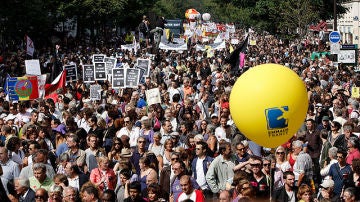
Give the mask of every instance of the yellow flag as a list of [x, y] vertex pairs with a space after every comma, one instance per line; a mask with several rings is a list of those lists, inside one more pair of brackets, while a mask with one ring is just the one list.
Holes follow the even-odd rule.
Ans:
[[169, 40], [170, 36], [170, 29], [165, 29], [166, 39]]
[[359, 92], [360, 88], [358, 87], [352, 87], [352, 91], [351, 89], [352, 93], [351, 91], [352, 97], [356, 98], [359, 98], [360, 97], [360, 93]]
[[205, 45], [205, 49], [207, 52], [207, 58], [210, 58], [214, 56], [214, 51], [211, 46]]
[[234, 50], [233, 45], [232, 47], [231, 43], [229, 48], [231, 49], [229, 50], [231, 54]]

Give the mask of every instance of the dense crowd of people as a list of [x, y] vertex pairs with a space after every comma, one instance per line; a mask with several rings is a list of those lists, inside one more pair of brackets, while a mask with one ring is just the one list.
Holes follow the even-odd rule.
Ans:
[[[6, 99], [5, 89], [1, 89], [0, 104], [1, 143], [0, 150], [0, 198], [6, 201], [137, 201], [291, 201], [341, 201], [351, 202], [360, 200], [359, 99], [351, 90], [360, 87], [360, 77], [356, 67], [334, 63], [326, 53], [312, 59], [313, 52], [328, 52], [328, 44], [311, 35], [295, 41], [282, 40], [270, 35], [252, 33], [252, 40], [256, 40], [256, 45], [248, 45], [244, 68], [239, 68], [226, 62], [231, 50], [228, 42], [225, 50], [215, 50], [214, 56], [208, 57], [206, 51], [197, 51], [194, 43], [189, 45], [189, 50], [180, 52], [159, 50], [153, 55], [147, 54], [149, 39], [138, 53], [115, 46], [94, 47], [76, 43], [63, 45], [59, 48], [45, 48], [37, 50], [36, 57], [40, 59], [41, 71], [48, 75], [49, 80], [54, 79], [66, 64], [77, 64], [79, 79], [68, 83], [65, 89], [57, 89], [57, 95], [49, 98], [15, 102]], [[293, 69], [304, 82], [308, 90], [309, 108], [303, 125], [291, 140], [275, 148], [264, 148], [249, 139], [236, 128], [229, 109], [229, 97], [232, 87], [238, 76], [250, 68], [263, 63], [278, 63]], [[133, 69], [137, 58], [148, 58], [152, 59], [150, 75], [136, 88], [113, 89], [108, 81], [95, 81], [102, 86], [101, 100], [90, 100], [89, 84], [82, 81], [82, 64], [91, 64], [91, 55], [100, 53], [117, 58], [117, 68], [127, 65]], [[4, 49], [1, 56], [2, 70], [14, 77], [25, 75], [24, 61], [27, 56], [20, 50], [14, 53]], [[148, 105], [145, 91], [153, 88], [159, 88], [161, 95], [161, 103]]]

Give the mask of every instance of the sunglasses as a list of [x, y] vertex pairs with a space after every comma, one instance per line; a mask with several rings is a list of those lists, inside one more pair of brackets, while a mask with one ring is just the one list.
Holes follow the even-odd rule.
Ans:
[[145, 143], [145, 141], [138, 141], [138, 143]]
[[117, 145], [121, 145], [120, 144], [119, 142], [117, 142], [113, 144]]
[[275, 153], [280, 155], [281, 154], [285, 154], [285, 152], [277, 152]]
[[179, 158], [171, 158], [172, 161], [179, 160]]
[[267, 164], [263, 164], [263, 166], [270, 166], [270, 163], [265, 163]]
[[260, 164], [249, 164], [253, 167], [260, 167], [262, 165]]
[[240, 151], [244, 151], [246, 149], [244, 148], [239, 148], [236, 150]]
[[341, 159], [345, 157], [341, 156], [337, 156], [335, 157], [339, 159], [340, 157]]

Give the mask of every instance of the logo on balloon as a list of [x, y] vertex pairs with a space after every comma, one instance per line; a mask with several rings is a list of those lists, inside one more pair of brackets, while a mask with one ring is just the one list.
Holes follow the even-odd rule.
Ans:
[[268, 133], [269, 137], [272, 136], [272, 137], [276, 136], [280, 136], [285, 135], [288, 133], [288, 118], [287, 113], [288, 115], [289, 108], [288, 106], [284, 106], [282, 107], [278, 107], [266, 109], [265, 112], [267, 123]]

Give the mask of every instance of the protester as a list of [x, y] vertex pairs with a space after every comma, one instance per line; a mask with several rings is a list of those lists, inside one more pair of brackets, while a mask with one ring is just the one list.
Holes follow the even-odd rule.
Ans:
[[[152, 31], [158, 23], [154, 24], [145, 16], [139, 30], [134, 33], [127, 32], [127, 41], [139, 40], [139, 33], [145, 40], [140, 49], [120, 46], [125, 36], [117, 36], [116, 42], [107, 41], [91, 44], [64, 36], [65, 40], [61, 46], [37, 48], [33, 59], [39, 59], [41, 73], [48, 72], [50, 84], [62, 70], [61, 64], [76, 64], [77, 79], [64, 82], [65, 86], [57, 86], [54, 94], [49, 96], [50, 91], [46, 89], [44, 98], [29, 100], [14, 100], [7, 88], [0, 89], [0, 110], [1, 142], [7, 146], [0, 146], [0, 162], [3, 169], [2, 181], [9, 185], [17, 177], [29, 179], [37, 201], [48, 201], [47, 193], [52, 201], [60, 200], [49, 186], [54, 183], [63, 187], [62, 201], [80, 201], [79, 191], [84, 201], [114, 201], [114, 195], [120, 201], [144, 201], [146, 196], [151, 201], [177, 199], [181, 192], [198, 195], [201, 191], [207, 201], [230, 201], [234, 199], [240, 201], [264, 199], [269, 200], [271, 189], [273, 201], [311, 201], [311, 195], [317, 195], [319, 200], [337, 200], [340, 196], [346, 201], [354, 201], [359, 188], [359, 123], [358, 119], [359, 99], [355, 93], [360, 84], [358, 67], [334, 62], [329, 55], [330, 43], [320, 46], [317, 35], [304, 34], [295, 40], [284, 39], [280, 34], [275, 36], [249, 31], [252, 40], [250, 44], [246, 44], [245, 59], [240, 66], [226, 62], [232, 51], [243, 44], [245, 30], [236, 29], [229, 33], [229, 40], [224, 40], [226, 48], [215, 48], [210, 52], [199, 47], [212, 46], [214, 39], [210, 37], [208, 42], [202, 42], [206, 37], [191, 37], [186, 50], [161, 50], [162, 45], [181, 46], [175, 43], [153, 45], [154, 55], [150, 53]], [[286, 143], [274, 149], [267, 149], [246, 138], [236, 127], [230, 113], [229, 96], [237, 78], [253, 67], [264, 63], [277, 63], [292, 69], [303, 80], [308, 92], [309, 104], [307, 116], [300, 130]], [[102, 54], [105, 60], [114, 59], [114, 67], [120, 69], [139, 69], [138, 59], [149, 61], [148, 66], [140, 71], [142, 78], [121, 88], [115, 87], [109, 72], [106, 80], [85, 80], [86, 72], [83, 65], [92, 65], [95, 54]], [[22, 77], [26, 71], [24, 67], [25, 54], [8, 43], [0, 52], [0, 66], [13, 77]], [[187, 175], [200, 185], [181, 190], [182, 177]], [[14, 200], [16, 191], [21, 189], [16, 180], [16, 188], [3, 186]], [[92, 86], [100, 84], [99, 99], [93, 97]], [[66, 187], [64, 176], [57, 175], [52, 182], [55, 173], [65, 173], [70, 187]], [[159, 90], [158, 96], [152, 96], [149, 90]], [[2, 75], [1, 84], [5, 84], [7, 75]], [[97, 186], [88, 186], [87, 181]]]

